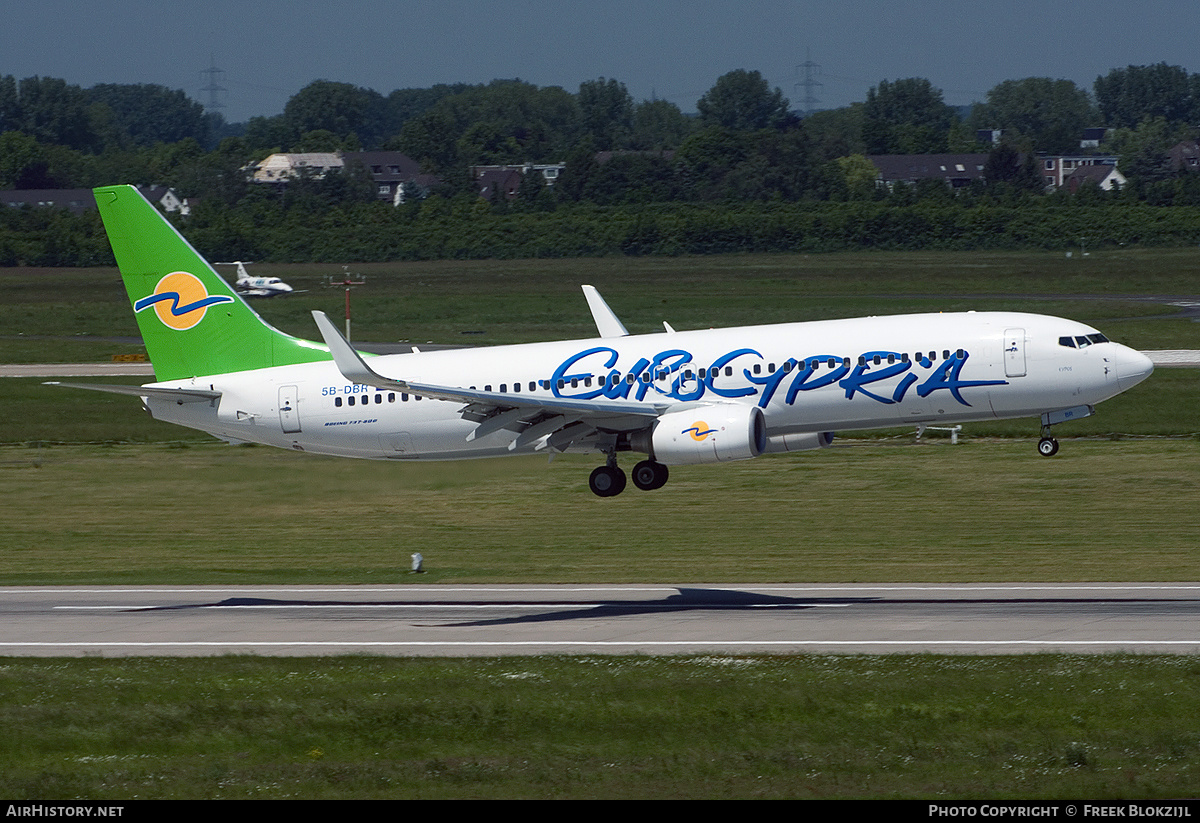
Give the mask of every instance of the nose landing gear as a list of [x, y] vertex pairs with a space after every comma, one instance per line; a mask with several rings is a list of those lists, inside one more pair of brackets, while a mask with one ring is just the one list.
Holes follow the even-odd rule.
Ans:
[[1041, 456], [1048, 457], [1054, 456], [1059, 450], [1058, 441], [1051, 436], [1051, 425], [1091, 416], [1095, 410], [1093, 405], [1082, 405], [1065, 409], [1045, 413], [1041, 414], [1041, 437], [1036, 448]]

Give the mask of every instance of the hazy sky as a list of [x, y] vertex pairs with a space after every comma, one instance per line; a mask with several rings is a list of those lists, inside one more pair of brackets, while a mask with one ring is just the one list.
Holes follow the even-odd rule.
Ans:
[[959, 0], [738, 0], [608, 0], [584, 3], [573, 0], [476, 0], [303, 2], [207, 0], [0, 0], [0, 75], [59, 77], [85, 87], [101, 82], [162, 84], [207, 103], [201, 71], [214, 64], [223, 71], [225, 115], [230, 122], [280, 113], [288, 97], [316, 78], [342, 81], [386, 92], [399, 88], [511, 78], [578, 91], [579, 82], [604, 76], [624, 82], [636, 101], [657, 95], [689, 111], [722, 73], [740, 68], [760, 71], [799, 108], [804, 96], [802, 63], [819, 63], [815, 93], [824, 109], [864, 100], [867, 90], [884, 78], [927, 77], [953, 106], [979, 101], [999, 81], [1036, 76], [1071, 79], [1086, 89], [1110, 68], [1163, 62], [1199, 72], [1194, 0], [1008, 0], [1004, 3], [970, 3]]

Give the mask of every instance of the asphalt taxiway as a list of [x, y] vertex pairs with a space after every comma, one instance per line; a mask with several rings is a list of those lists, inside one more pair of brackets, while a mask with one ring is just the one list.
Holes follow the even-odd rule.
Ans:
[[457, 585], [213, 587], [0, 587], [0, 656], [198, 656], [232, 654], [287, 656], [362, 654], [406, 656], [489, 656], [537, 654], [854, 653], [928, 652], [962, 654], [1072, 652], [1200, 653], [1200, 583], [974, 584], [913, 584], [877, 585], [508, 585]]

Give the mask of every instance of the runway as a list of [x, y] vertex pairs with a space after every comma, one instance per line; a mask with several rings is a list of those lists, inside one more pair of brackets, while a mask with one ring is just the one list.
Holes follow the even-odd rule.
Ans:
[[407, 656], [489, 656], [555, 654], [683, 654], [904, 653], [999, 654], [1042, 652], [1196, 653], [1200, 650], [1200, 583], [974, 584], [911, 584], [877, 585], [617, 585], [613, 586], [477, 585], [158, 587], [0, 587], [0, 656], [200, 656], [234, 654], [285, 656], [352, 654]]

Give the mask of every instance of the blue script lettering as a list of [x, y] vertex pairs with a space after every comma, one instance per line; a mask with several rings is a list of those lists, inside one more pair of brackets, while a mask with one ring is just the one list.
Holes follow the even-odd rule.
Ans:
[[967, 406], [971, 405], [962, 396], [960, 392], [961, 388], [994, 385], [1004, 385], [1008, 382], [1002, 380], [992, 381], [967, 381], [960, 379], [961, 370], [969, 357], [969, 353], [964, 351], [961, 358], [956, 357], [943, 362], [926, 381], [919, 386], [917, 390], [918, 395], [923, 398], [938, 390], [948, 390], [957, 402]]
[[[648, 358], [640, 357], [627, 372], [617, 368], [620, 353], [612, 347], [599, 346], [582, 350], [563, 361], [554, 372], [550, 386], [554, 396], [575, 399], [628, 399], [631, 394], [640, 402], [651, 392], [681, 401], [696, 401], [708, 394], [721, 398], [758, 396], [757, 406], [765, 408], [774, 400], [788, 376], [793, 375], [782, 403], [794, 406], [800, 393], [838, 385], [848, 401], [860, 396], [885, 405], [900, 404], [915, 385], [918, 397], [927, 398], [936, 391], [945, 390], [961, 405], [971, 406], [961, 393], [963, 389], [1007, 384], [1006, 380], [965, 380], [960, 376], [970, 354], [965, 351], [938, 364], [919, 353], [915, 361], [893, 351], [867, 351], [852, 369], [849, 359], [827, 354], [787, 359], [778, 369], [767, 374], [754, 374], [750, 365], [735, 366], [735, 362], [749, 358], [756, 369], [764, 358], [759, 351], [749, 348], [733, 349], [713, 359], [701, 378], [691, 353], [682, 349], [667, 349]], [[921, 381], [916, 369], [931, 372]], [[595, 387], [586, 384], [595, 378]], [[732, 375], [722, 374], [732, 368]]]
[[[859, 363], [848, 377], [840, 381], [839, 385], [843, 388], [847, 399], [853, 399], [856, 392], [861, 392], [865, 395], [881, 403], [892, 404], [899, 402], [900, 398], [882, 397], [864, 389], [863, 386], [891, 378], [908, 371], [912, 365], [911, 361], [901, 359], [900, 353], [884, 351], [872, 351], [862, 354]], [[872, 369], [876, 357], [881, 363], [891, 355], [893, 362], [879, 369]]]
[[[785, 399], [785, 405], [793, 405], [799, 392], [815, 390], [835, 383], [846, 375], [849, 371], [849, 367], [840, 359], [832, 356], [808, 357], [798, 372], [791, 385]], [[827, 370], [819, 375], [814, 379], [810, 379], [813, 375], [818, 373], [820, 362], [826, 362]], [[838, 364], [830, 369], [827, 364], [832, 361]]]

